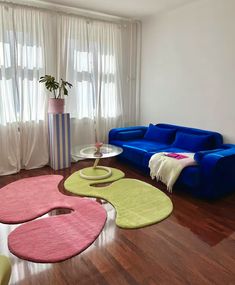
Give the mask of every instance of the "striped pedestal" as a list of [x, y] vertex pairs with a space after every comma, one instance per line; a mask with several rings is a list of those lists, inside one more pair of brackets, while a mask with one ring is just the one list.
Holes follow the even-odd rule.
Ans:
[[70, 133], [70, 114], [68, 113], [65, 113], [61, 114], [48, 114], [49, 135], [50, 161], [50, 166], [55, 170], [66, 168], [71, 166], [71, 156]]

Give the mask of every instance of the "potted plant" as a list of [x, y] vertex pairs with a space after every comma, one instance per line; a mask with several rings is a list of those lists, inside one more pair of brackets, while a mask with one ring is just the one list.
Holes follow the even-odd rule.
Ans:
[[57, 82], [53, 76], [49, 75], [45, 75], [41, 77], [40, 78], [39, 82], [41, 83], [45, 83], [45, 84], [46, 89], [53, 93], [53, 97], [49, 99], [48, 113], [63, 113], [64, 111], [64, 99], [62, 98], [62, 94], [67, 96], [68, 94], [68, 87], [71, 88], [72, 86], [72, 84], [66, 81], [61, 78], [59, 82]]

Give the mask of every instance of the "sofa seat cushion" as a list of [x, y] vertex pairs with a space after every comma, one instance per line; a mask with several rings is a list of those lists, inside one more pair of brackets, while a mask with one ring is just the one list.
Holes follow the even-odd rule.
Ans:
[[143, 161], [143, 166], [146, 168], [148, 168], [149, 161], [152, 155], [154, 155], [156, 153], [161, 152], [178, 153], [184, 153], [189, 152], [188, 150], [177, 148], [175, 148], [167, 146], [168, 147], [160, 148], [156, 151], [150, 151], [146, 153], [145, 153]]
[[151, 141], [141, 139], [139, 140], [125, 141], [113, 140], [115, 141], [110, 141], [110, 144], [113, 144], [117, 146], [122, 147], [123, 151], [120, 155], [120, 157], [128, 160], [132, 162], [137, 165], [137, 163], [140, 167], [145, 166], [143, 163], [144, 158], [147, 152], [153, 152], [155, 153], [168, 146], [168, 145]]
[[[200, 170], [198, 166], [197, 165], [195, 166], [189, 166], [183, 169], [179, 177], [176, 182], [175, 186], [184, 186], [192, 188], [198, 188], [200, 184]], [[143, 165], [146, 170], [149, 169], [148, 166], [149, 161], [152, 155], [156, 154], [154, 153], [145, 153], [143, 160]], [[171, 148], [169, 152], [178, 152], [176, 153], [182, 152], [186, 152], [186, 151], [181, 149]], [[166, 152], [167, 152], [169, 151], [164, 150], [161, 151]]]
[[123, 147], [122, 145], [123, 151], [120, 155], [120, 158], [124, 158], [124, 159], [129, 161], [136, 165], [142, 166], [144, 156], [146, 152], [142, 149], [136, 148], [137, 147], [133, 147], [126, 145], [124, 145]]

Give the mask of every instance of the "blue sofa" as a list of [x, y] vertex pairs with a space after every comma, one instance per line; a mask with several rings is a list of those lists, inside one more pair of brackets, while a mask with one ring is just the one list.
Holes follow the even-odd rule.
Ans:
[[194, 152], [197, 165], [187, 167], [183, 170], [174, 186], [174, 190], [180, 189], [186, 191], [199, 198], [212, 199], [218, 198], [235, 191], [235, 145], [227, 144], [223, 144], [223, 138], [221, 134], [215, 132], [186, 127], [167, 124], [160, 124], [154, 125], [150, 124], [149, 127], [143, 126], [138, 126], [122, 128], [116, 128], [109, 131], [109, 143], [123, 148], [123, 153], [118, 157], [123, 161], [132, 165], [148, 175], [149, 173], [148, 163], [152, 155], [158, 152]]

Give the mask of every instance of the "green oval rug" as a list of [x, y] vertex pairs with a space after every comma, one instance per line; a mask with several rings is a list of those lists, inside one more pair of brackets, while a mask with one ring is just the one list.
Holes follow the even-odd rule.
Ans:
[[[157, 188], [147, 183], [134, 179], [124, 178], [124, 173], [117, 169], [112, 168], [112, 176], [108, 178], [100, 180], [87, 180], [80, 177], [79, 172], [74, 173], [66, 180], [64, 185], [66, 190], [80, 196], [86, 196], [104, 199], [113, 205], [116, 210], [116, 224], [122, 228], [141, 228], [161, 221], [170, 215], [173, 209], [173, 205], [169, 197]], [[112, 184], [102, 187], [93, 187], [94, 184], [106, 183], [113, 182]], [[92, 168], [88, 168], [84, 171], [92, 175], [94, 170]]]

